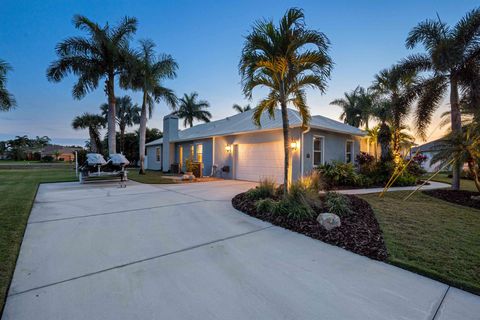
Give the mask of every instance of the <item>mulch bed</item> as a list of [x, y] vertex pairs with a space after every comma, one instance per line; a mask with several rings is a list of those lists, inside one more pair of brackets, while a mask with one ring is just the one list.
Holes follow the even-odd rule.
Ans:
[[[321, 226], [316, 220], [316, 216], [312, 218], [300, 220], [292, 219], [282, 215], [277, 215], [269, 213], [261, 213], [257, 212], [254, 202], [247, 197], [244, 192], [235, 196], [232, 200], [232, 204], [236, 209], [249, 215], [282, 227], [345, 249], [370, 258], [382, 261], [386, 260], [387, 256], [387, 251], [381, 230], [370, 205], [364, 200], [352, 195], [347, 195], [350, 199], [352, 209], [355, 213], [341, 219], [341, 226], [332, 230], [328, 231]], [[326, 212], [326, 210], [319, 211], [317, 214]]]
[[475, 200], [471, 199], [471, 196], [480, 196], [480, 192], [476, 192], [461, 190], [435, 189], [437, 190], [427, 190], [422, 192], [436, 198], [456, 204], [464, 206], [472, 207], [473, 208], [480, 209], [480, 200]]

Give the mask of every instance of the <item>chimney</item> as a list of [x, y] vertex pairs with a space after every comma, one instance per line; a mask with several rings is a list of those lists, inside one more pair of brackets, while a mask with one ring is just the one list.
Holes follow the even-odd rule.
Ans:
[[175, 148], [174, 143], [171, 143], [171, 141], [175, 141], [178, 137], [178, 124], [179, 120], [177, 116], [172, 114], [168, 114], [170, 115], [165, 116], [163, 120], [163, 140], [162, 163], [162, 170], [165, 172], [169, 171], [171, 165], [175, 160]]

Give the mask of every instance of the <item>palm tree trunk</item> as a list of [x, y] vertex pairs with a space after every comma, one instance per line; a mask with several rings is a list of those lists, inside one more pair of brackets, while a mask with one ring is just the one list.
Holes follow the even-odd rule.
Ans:
[[98, 153], [98, 149], [96, 141], [96, 138], [94, 132], [93, 133], [92, 129], [89, 129], [90, 145], [90, 151], [93, 153]]
[[140, 168], [139, 173], [141, 174], [145, 174], [144, 161], [145, 155], [146, 133], [147, 111], [147, 94], [144, 90], [143, 97], [141, 115], [140, 121], [139, 136], [139, 150]]
[[285, 101], [281, 101], [281, 109], [283, 129], [284, 155], [284, 181], [283, 192], [285, 197], [288, 193], [289, 185], [289, 174], [290, 156], [289, 133], [289, 126], [288, 111], [287, 106]]
[[116, 103], [114, 89], [114, 77], [113, 73], [109, 75], [107, 80], [107, 84], [108, 106], [109, 104], [108, 113], [108, 144], [109, 154], [116, 154], [116, 122], [115, 118], [116, 112]]
[[125, 150], [125, 133], [126, 125], [124, 123], [120, 123], [122, 124], [119, 124], [120, 134], [120, 151], [123, 153]]
[[[462, 129], [461, 120], [461, 114], [459, 104], [458, 81], [455, 76], [450, 76], [450, 87], [451, 91], [450, 94], [451, 116], [451, 130], [454, 135], [460, 134]], [[460, 186], [460, 179], [461, 167], [462, 163], [459, 161], [455, 161], [452, 166], [452, 190], [459, 190]]]
[[474, 182], [476, 187], [479, 193], [480, 191], [480, 178], [478, 170], [473, 161], [469, 161], [468, 164], [469, 169], [473, 176]]

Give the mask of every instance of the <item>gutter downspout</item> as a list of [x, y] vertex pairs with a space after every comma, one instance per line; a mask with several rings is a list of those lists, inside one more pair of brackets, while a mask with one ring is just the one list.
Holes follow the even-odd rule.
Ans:
[[311, 129], [311, 127], [308, 127], [306, 130], [302, 131], [301, 136], [301, 150], [300, 154], [301, 160], [301, 177], [305, 176], [304, 175], [304, 134], [309, 132]]

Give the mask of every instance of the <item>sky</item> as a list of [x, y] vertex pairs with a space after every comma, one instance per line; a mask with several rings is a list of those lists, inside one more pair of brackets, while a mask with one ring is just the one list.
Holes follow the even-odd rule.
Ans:
[[[0, 17], [0, 58], [11, 64], [14, 69], [9, 75], [7, 87], [17, 100], [17, 109], [0, 113], [0, 140], [9, 139], [17, 135], [49, 136], [54, 143], [83, 145], [88, 136], [87, 131], [76, 131], [71, 128], [72, 118], [85, 112], [99, 113], [99, 106], [106, 101], [102, 86], [80, 100], [72, 99], [71, 90], [76, 79], [73, 75], [58, 83], [48, 83], [45, 73], [50, 63], [56, 59], [54, 50], [57, 43], [70, 36], [84, 34], [73, 27], [72, 18], [75, 14], [84, 15], [102, 25], [107, 22], [113, 25], [126, 15], [138, 18], [138, 30], [132, 42], [135, 47], [139, 40], [148, 38], [156, 43], [158, 53], [170, 53], [179, 64], [177, 79], [165, 81], [164, 85], [174, 90], [178, 96], [195, 91], [199, 93], [199, 97], [210, 102], [213, 121], [233, 114], [232, 104], [245, 105], [249, 103], [253, 106], [260, 100], [264, 91], [260, 90], [248, 102], [242, 94], [238, 64], [244, 40], [255, 20], [266, 18], [278, 21], [288, 8], [295, 7], [304, 8], [306, 27], [324, 32], [331, 41], [330, 54], [335, 64], [325, 95], [313, 90], [308, 91], [307, 101], [312, 113], [338, 120], [341, 109], [328, 103], [359, 85], [368, 87], [376, 73], [414, 52], [406, 49], [404, 44], [408, 33], [418, 22], [439, 15], [443, 21], [453, 25], [468, 11], [478, 6], [478, 1], [463, 0], [447, 1], [432, 0], [412, 1], [290, 1], [271, 0], [205, 1], [47, 0], [1, 0]], [[162, 128], [162, 118], [171, 111], [164, 103], [156, 105], [153, 117], [148, 123], [149, 127]], [[437, 125], [440, 113], [448, 108], [446, 102], [437, 113], [430, 129], [429, 141], [438, 137], [442, 134]], [[117, 96], [127, 94], [140, 104], [141, 98], [138, 93], [120, 90], [117, 85]]]

